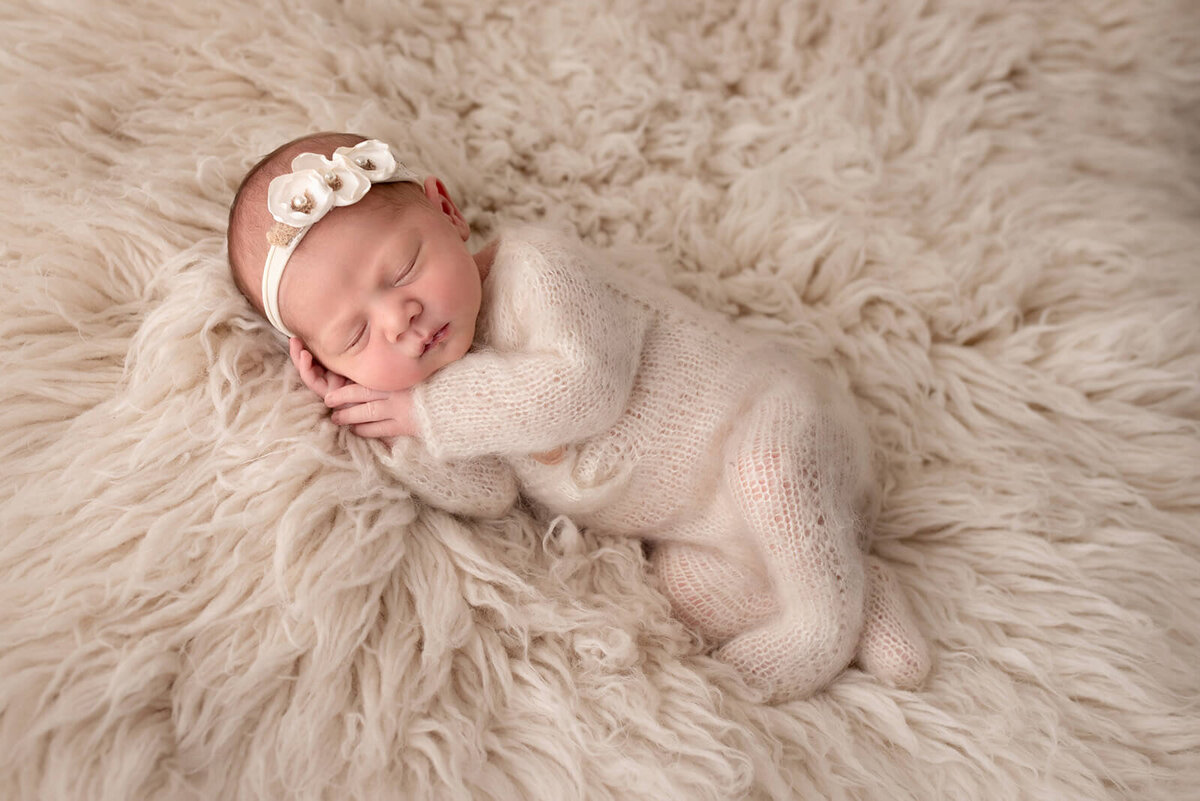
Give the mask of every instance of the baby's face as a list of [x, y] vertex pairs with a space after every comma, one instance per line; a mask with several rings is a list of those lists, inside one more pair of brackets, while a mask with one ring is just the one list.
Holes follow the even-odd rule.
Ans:
[[310, 230], [293, 255], [280, 287], [280, 305], [284, 320], [325, 367], [373, 389], [389, 391], [408, 389], [464, 355], [472, 344], [482, 296], [480, 268], [465, 244], [470, 230], [440, 183], [430, 178], [423, 189], [433, 206], [414, 202], [401, 208], [372, 191], [356, 204], [333, 210]]

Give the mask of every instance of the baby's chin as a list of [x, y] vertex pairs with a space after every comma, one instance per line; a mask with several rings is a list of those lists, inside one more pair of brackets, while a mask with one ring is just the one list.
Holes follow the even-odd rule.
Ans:
[[373, 390], [380, 392], [397, 392], [410, 390], [421, 382], [405, 381], [382, 380], [377, 377], [365, 377], [357, 378], [354, 376], [347, 376], [350, 380], [367, 388]]

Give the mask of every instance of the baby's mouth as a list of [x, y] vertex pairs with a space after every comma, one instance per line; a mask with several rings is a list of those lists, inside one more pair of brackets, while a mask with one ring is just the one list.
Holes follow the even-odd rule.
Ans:
[[422, 352], [422, 355], [445, 338], [449, 324], [447, 323], [437, 330], [424, 344]]

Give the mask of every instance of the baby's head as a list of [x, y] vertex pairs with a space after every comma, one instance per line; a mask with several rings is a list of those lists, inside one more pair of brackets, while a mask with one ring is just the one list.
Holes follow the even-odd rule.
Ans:
[[469, 226], [437, 177], [420, 178], [397, 161], [387, 145], [352, 134], [321, 133], [287, 143], [260, 161], [245, 177], [231, 207], [228, 232], [229, 260], [234, 279], [244, 296], [284, 334], [298, 337], [325, 367], [366, 386], [382, 390], [408, 389], [466, 353], [473, 340], [487, 260], [468, 251]]

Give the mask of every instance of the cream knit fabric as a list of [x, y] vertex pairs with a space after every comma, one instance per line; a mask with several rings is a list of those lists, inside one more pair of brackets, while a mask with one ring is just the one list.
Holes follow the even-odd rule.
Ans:
[[[447, 479], [454, 506], [465, 511], [472, 506], [470, 481], [479, 481], [479, 508], [493, 506], [511, 493], [506, 465], [528, 498], [597, 531], [645, 538], [654, 543], [653, 568], [679, 617], [720, 648], [717, 654], [773, 698], [804, 697], [827, 683], [857, 655], [862, 666], [889, 683], [915, 687], [927, 671], [928, 657], [899, 588], [878, 561], [868, 565], [870, 484], [867, 448], [851, 404], [794, 356], [760, 341], [675, 294], [585, 258], [580, 248], [542, 230], [524, 229], [503, 236], [485, 290], [474, 350], [413, 390], [423, 447], [436, 459], [465, 469], [471, 480]], [[436, 493], [436, 468], [416, 458], [419, 494]]]
[[483, 518], [500, 516], [508, 510], [517, 499], [518, 489], [515, 474], [504, 460], [488, 455], [451, 462], [436, 460], [417, 439], [400, 437], [382, 462], [398, 478], [405, 488], [430, 505], [451, 513]]

